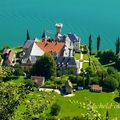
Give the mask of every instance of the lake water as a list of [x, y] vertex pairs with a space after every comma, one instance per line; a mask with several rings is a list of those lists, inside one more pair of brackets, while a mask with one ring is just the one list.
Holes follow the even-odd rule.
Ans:
[[91, 32], [93, 39], [93, 46], [95, 49], [96, 45], [96, 38], [98, 34], [100, 34], [102, 39], [101, 44], [101, 49], [104, 49], [109, 48], [114, 49], [116, 37], [120, 36], [120, 0], [0, 0], [0, 47], [2, 47], [6, 45], [13, 46], [17, 46], [22, 45], [26, 38], [26, 30], [28, 29], [30, 33], [31, 38], [35, 38], [36, 37], [41, 38], [41, 35], [44, 29], [52, 32], [48, 32], [49, 37], [50, 36], [54, 36], [55, 28], [55, 23], [60, 22], [62, 22], [64, 25], [62, 32], [62, 34], [72, 32], [70, 33], [75, 33], [79, 36], [80, 36], [82, 40], [81, 42], [87, 44], [89, 35]]

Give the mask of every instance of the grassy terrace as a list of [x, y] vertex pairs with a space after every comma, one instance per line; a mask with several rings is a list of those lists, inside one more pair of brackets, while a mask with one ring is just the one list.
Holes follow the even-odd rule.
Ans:
[[[79, 116], [86, 112], [86, 108], [87, 104], [91, 101], [99, 112], [105, 117], [107, 109], [108, 111], [109, 109], [110, 117], [111, 119], [117, 117], [119, 119], [120, 119], [120, 115], [119, 117], [120, 112], [120, 105], [119, 105], [113, 100], [115, 97], [117, 93], [116, 92], [114, 93], [92, 93], [87, 90], [82, 90], [84, 91], [77, 91], [73, 97], [64, 97], [53, 92], [48, 93], [42, 92], [32, 92], [25, 98], [23, 102], [18, 108], [15, 112], [16, 116], [16, 119], [19, 120], [22, 118], [22, 114], [23, 112], [27, 112], [26, 105], [27, 103], [29, 106], [31, 100], [32, 101], [36, 101], [40, 99], [41, 99], [41, 103], [43, 102], [47, 102], [48, 96], [50, 99], [51, 100], [47, 110], [42, 114], [45, 115], [49, 115], [50, 111], [50, 107], [52, 104], [52, 103], [56, 102], [61, 106], [61, 110], [58, 116], [56, 117], [60, 118], [70, 116], [70, 117]], [[43, 94], [45, 98], [44, 100], [43, 98]], [[35, 103], [38, 104], [40, 103]], [[110, 107], [111, 104], [111, 109]], [[117, 108], [118, 106], [119, 108]]]
[[76, 60], [79, 60], [80, 58], [80, 53], [75, 53], [74, 57], [75, 57]]
[[83, 54], [84, 61], [85, 60], [89, 60], [89, 58], [88, 54]]
[[16, 52], [21, 52], [22, 51], [22, 47], [17, 47], [12, 49]]
[[97, 70], [101, 69], [106, 70], [108, 67], [113, 66], [114, 66], [115, 62], [111, 62], [107, 64], [103, 65], [99, 62], [99, 58], [94, 55], [91, 56], [91, 57], [94, 64]]
[[[84, 91], [78, 91], [76, 92], [74, 97], [69, 97], [71, 98], [65, 97], [63, 97], [61, 96], [57, 98], [58, 103], [60, 104], [62, 109], [61, 110], [60, 115], [59, 113], [59, 117], [71, 116], [75, 116], [79, 115], [78, 116], [85, 112], [86, 112], [86, 106], [89, 102], [87, 101], [91, 101], [95, 106], [100, 113], [105, 117], [105, 115], [108, 108], [110, 114], [110, 118], [113, 118], [118, 117], [118, 119], [120, 119], [120, 115], [119, 117], [120, 111], [120, 105], [117, 103], [115, 103], [113, 99], [115, 98], [117, 93], [116, 92], [114, 93], [92, 93], [87, 90], [82, 90]], [[119, 108], [113, 108], [118, 106], [119, 105]], [[113, 107], [109, 108], [111, 104], [111, 106]]]
[[82, 68], [83, 66], [84, 71], [89, 65], [89, 63], [88, 62], [84, 62]]
[[97, 70], [101, 69], [105, 69], [104, 68], [99, 61], [99, 58], [98, 57], [94, 57], [96, 56], [94, 55], [91, 56], [94, 66], [95, 64], [95, 66]]
[[[120, 104], [114, 101], [114, 97], [115, 99], [118, 95], [117, 91], [115, 92], [105, 93], [107, 92], [98, 93], [90, 92], [89, 90], [85, 90], [77, 91], [75, 92], [75, 96], [71, 97], [64, 97], [54, 92], [42, 92], [38, 91], [34, 90], [36, 91], [32, 91], [28, 94], [26, 96], [23, 101], [17, 108], [14, 113], [14, 120], [21, 120], [23, 116], [21, 115], [25, 112], [29, 112], [29, 110], [30, 110], [36, 109], [36, 107], [47, 104], [47, 109], [44, 111], [43, 115], [44, 115], [48, 116], [50, 112], [51, 105], [56, 102], [61, 106], [61, 110], [58, 116], [56, 117], [60, 118], [70, 116], [70, 117], [79, 116], [83, 114], [84, 113], [86, 113], [86, 109], [89, 102], [91, 102], [93, 103], [95, 108], [101, 113], [101, 115], [105, 117], [107, 109], [109, 112], [110, 120], [117, 117], [119, 120], [120, 118]], [[25, 79], [22, 76], [16, 80], [12, 80], [5, 83], [11, 83], [18, 86], [23, 83]], [[28, 105], [28, 109], [27, 107]]]

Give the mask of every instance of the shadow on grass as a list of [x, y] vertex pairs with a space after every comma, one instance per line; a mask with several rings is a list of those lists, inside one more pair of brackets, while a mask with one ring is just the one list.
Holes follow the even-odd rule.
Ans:
[[120, 103], [120, 97], [116, 97], [115, 99], [114, 97], [114, 101]]

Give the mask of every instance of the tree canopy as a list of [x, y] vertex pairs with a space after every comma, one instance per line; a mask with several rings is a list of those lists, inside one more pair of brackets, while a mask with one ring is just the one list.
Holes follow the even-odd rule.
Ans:
[[33, 66], [31, 71], [32, 75], [43, 76], [47, 77], [45, 78], [50, 78], [51, 76], [55, 76], [56, 74], [56, 63], [54, 59], [51, 54], [46, 54], [42, 56], [36, 61], [36, 62]]

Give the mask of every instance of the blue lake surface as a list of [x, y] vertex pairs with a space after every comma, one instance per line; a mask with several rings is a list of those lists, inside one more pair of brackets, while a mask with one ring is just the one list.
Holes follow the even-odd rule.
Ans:
[[[62, 32], [63, 34], [71, 32], [71, 33], [75, 33], [79, 36], [80, 36], [82, 40], [81, 42], [87, 44], [88, 42], [88, 38], [89, 34], [92, 34], [93, 40], [93, 47], [96, 48], [96, 38], [98, 34], [100, 34], [102, 39], [101, 44], [101, 49], [114, 49], [115, 47], [115, 41], [120, 34], [120, 0], [0, 0], [0, 47], [7, 45], [14, 47], [12, 46], [17, 46], [22, 45], [26, 38], [26, 30], [28, 29], [30, 33], [31, 38], [35, 38], [36, 37], [41, 38], [41, 35], [44, 29], [51, 31], [55, 34], [55, 23], [62, 22], [64, 25]], [[54, 34], [48, 33], [49, 36], [54, 36]]]

